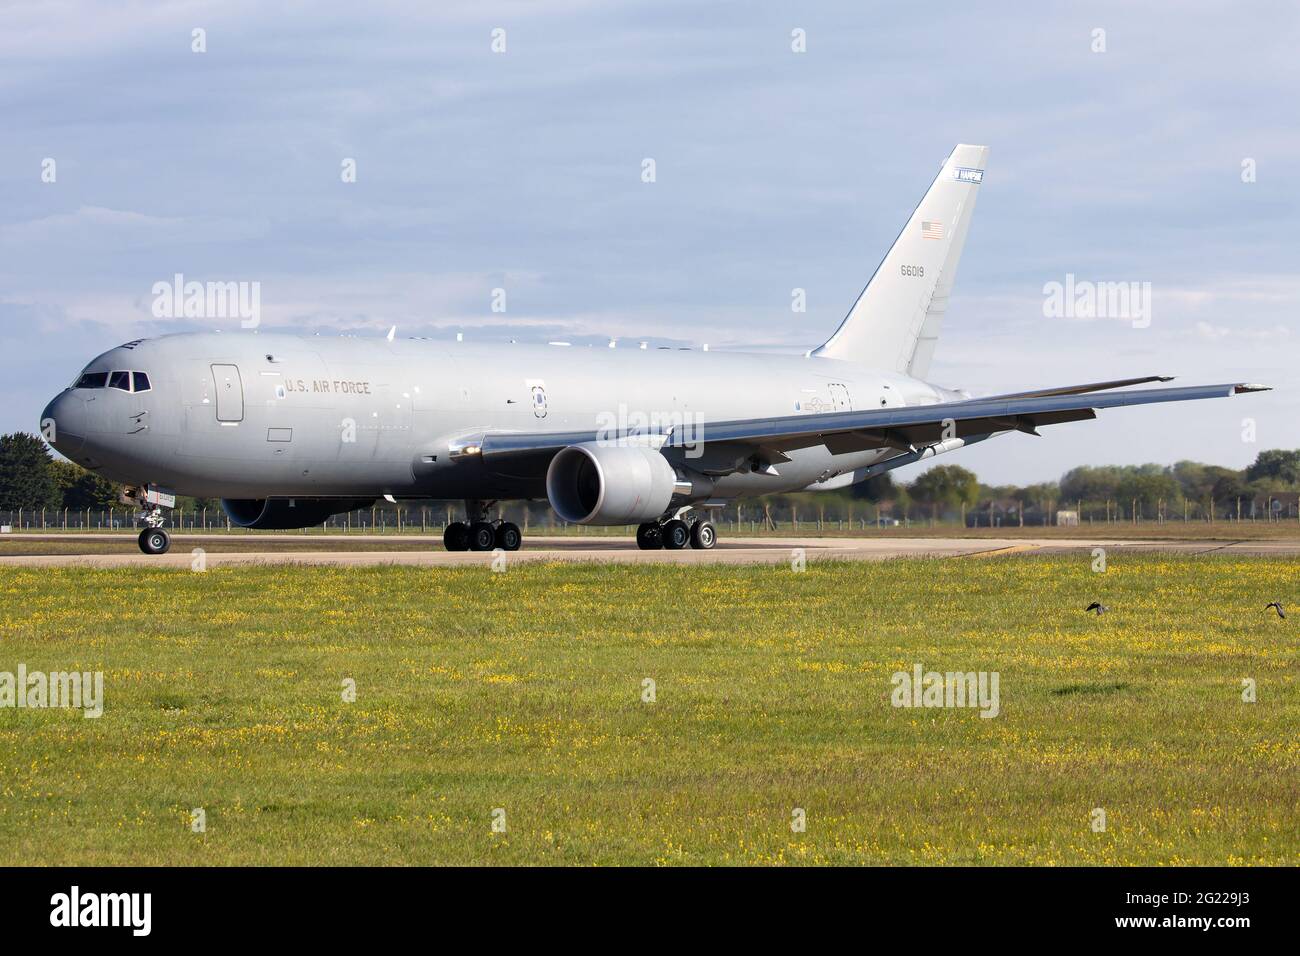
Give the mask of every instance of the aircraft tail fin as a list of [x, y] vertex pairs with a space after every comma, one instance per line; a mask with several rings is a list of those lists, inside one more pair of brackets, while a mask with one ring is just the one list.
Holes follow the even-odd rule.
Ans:
[[812, 354], [871, 365], [923, 378], [928, 372], [989, 155], [987, 146], [957, 145], [836, 332]]

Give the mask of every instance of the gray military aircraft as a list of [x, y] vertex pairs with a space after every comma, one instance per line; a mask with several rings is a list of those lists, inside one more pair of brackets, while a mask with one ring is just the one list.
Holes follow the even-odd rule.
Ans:
[[516, 525], [489, 519], [497, 501], [546, 498], [564, 521], [596, 525], [636, 525], [641, 548], [713, 548], [716, 528], [704, 515], [741, 496], [841, 488], [885, 471], [1005, 434], [1096, 417], [1097, 409], [1229, 396], [1263, 387], [1243, 384], [1125, 390], [1168, 377], [1149, 376], [978, 398], [925, 382], [985, 170], [988, 148], [961, 144], [954, 149], [839, 328], [823, 345], [797, 357], [657, 348], [582, 348], [344, 336], [331, 338], [255, 333], [187, 333], [131, 342], [98, 356], [44, 411], [43, 431], [60, 454], [127, 486], [125, 500], [140, 507], [142, 551], [162, 554], [170, 545], [164, 514], [179, 494], [221, 498], [230, 521], [244, 529], [305, 528], [383, 499], [464, 499], [468, 516], [445, 529], [448, 550], [517, 550], [522, 538]]

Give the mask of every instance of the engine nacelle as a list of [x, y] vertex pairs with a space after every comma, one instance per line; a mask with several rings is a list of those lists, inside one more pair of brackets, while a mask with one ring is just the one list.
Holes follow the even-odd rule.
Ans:
[[247, 499], [221, 499], [222, 507], [233, 524], [242, 528], [262, 530], [285, 530], [306, 528], [321, 524], [330, 517], [370, 506], [374, 499], [337, 499], [274, 498], [261, 500]]
[[547, 494], [552, 507], [563, 520], [584, 524], [607, 525], [638, 524], [658, 518], [668, 507], [678, 485], [674, 469], [659, 451], [650, 447], [632, 444], [619, 445], [587, 442], [563, 448], [551, 461], [546, 478]]

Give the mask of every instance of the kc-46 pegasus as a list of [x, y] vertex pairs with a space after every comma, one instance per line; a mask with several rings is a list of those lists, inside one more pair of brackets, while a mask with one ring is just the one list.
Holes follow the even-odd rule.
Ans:
[[566, 522], [636, 527], [640, 548], [712, 548], [718, 535], [709, 514], [738, 498], [780, 492], [842, 488], [884, 471], [1007, 434], [1096, 417], [1098, 409], [1231, 396], [1263, 387], [1239, 384], [1133, 389], [1169, 378], [1156, 375], [976, 398], [926, 381], [986, 167], [988, 148], [961, 144], [954, 149], [837, 330], [819, 348], [788, 356], [671, 348], [601, 348], [433, 341], [428, 339], [299, 336], [258, 332], [186, 333], [130, 342], [97, 357], [45, 409], [45, 433], [60, 454], [127, 487], [126, 497], [140, 508], [142, 550], [160, 554], [169, 548], [165, 512], [179, 494], [219, 498], [234, 525], [255, 529], [302, 529], [382, 499], [463, 499], [467, 514], [446, 529], [443, 543], [452, 551], [520, 548], [520, 528], [490, 516], [496, 501], [544, 498]]

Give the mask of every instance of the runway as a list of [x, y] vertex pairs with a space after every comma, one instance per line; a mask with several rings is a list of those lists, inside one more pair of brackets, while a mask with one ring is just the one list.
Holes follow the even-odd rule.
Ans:
[[[148, 556], [135, 551], [135, 535], [93, 534], [8, 534], [2, 540], [38, 553], [43, 545], [62, 544], [66, 553], [0, 554], [0, 567], [192, 568], [201, 556], [205, 568], [257, 564], [292, 564], [358, 566], [490, 566], [495, 559], [511, 563], [561, 561], [679, 564], [786, 564], [802, 556], [808, 562], [831, 560], [884, 560], [898, 558], [989, 558], [1010, 554], [1045, 554], [1106, 549], [1108, 553], [1151, 552], [1253, 556], [1300, 556], [1300, 539], [1246, 540], [1182, 540], [1083, 538], [994, 538], [802, 537], [722, 539], [714, 550], [641, 551], [625, 536], [536, 536], [526, 539], [524, 549], [512, 553], [443, 551], [440, 536], [326, 535], [174, 534], [172, 552], [163, 556]], [[118, 547], [121, 551], [94, 554], [91, 544]], [[78, 544], [86, 546], [86, 553], [74, 553]]]

